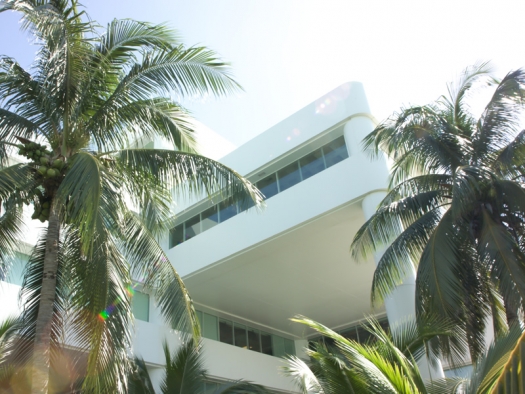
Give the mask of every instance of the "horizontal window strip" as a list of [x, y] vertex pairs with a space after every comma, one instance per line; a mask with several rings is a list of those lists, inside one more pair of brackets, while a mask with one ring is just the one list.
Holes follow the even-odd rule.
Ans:
[[202, 337], [219, 341], [223, 343], [261, 353], [278, 357], [282, 357], [286, 355], [295, 355], [295, 343], [293, 340], [265, 332], [240, 323], [222, 318], [197, 310], [196, 311], [201, 327]]
[[[256, 183], [257, 188], [262, 192], [266, 200], [282, 192], [340, 162], [349, 157], [343, 135], [297, 160], [270, 174]], [[170, 230], [169, 235], [169, 248], [172, 248], [186, 241], [250, 208], [254, 204], [248, 204], [243, 210], [238, 204], [225, 200], [188, 219]]]

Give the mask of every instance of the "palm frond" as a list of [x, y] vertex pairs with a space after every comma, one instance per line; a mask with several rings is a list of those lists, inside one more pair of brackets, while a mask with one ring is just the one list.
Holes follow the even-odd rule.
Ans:
[[[436, 227], [424, 249], [418, 267], [416, 282], [417, 290], [418, 294], [432, 294], [427, 298], [432, 311], [443, 316], [453, 316], [457, 310], [457, 306], [461, 304], [462, 285], [458, 277], [460, 263], [456, 252], [461, 241], [457, 235], [454, 227], [454, 223], [451, 210], [449, 209], [445, 213], [437, 227]], [[416, 297], [418, 311], [421, 311], [422, 306], [420, 297]]]
[[519, 116], [522, 111], [523, 97], [523, 88], [525, 85], [525, 71], [520, 69], [510, 72], [505, 76], [497, 87], [490, 101], [486, 107], [478, 123], [477, 129], [473, 137], [473, 159], [475, 163], [480, 164], [490, 162], [492, 157], [503, 148], [511, 142], [511, 138], [517, 134], [517, 130], [520, 122]]
[[[218, 162], [199, 155], [183, 152], [155, 149], [127, 149], [119, 151], [115, 157], [121, 172], [126, 179], [132, 180], [134, 174], [150, 174], [153, 178], [178, 194], [185, 194], [189, 196], [195, 196], [219, 194], [221, 198], [228, 198], [234, 201], [239, 201], [241, 205], [247, 207], [251, 201], [259, 206], [263, 200], [262, 195], [255, 186], [235, 171]], [[133, 186], [135, 183], [129, 182]]]
[[185, 332], [190, 332], [195, 340], [199, 339], [200, 333], [198, 321], [189, 293], [182, 280], [160, 246], [158, 244], [137, 216], [129, 211], [123, 223], [123, 229], [118, 231], [114, 228], [110, 229], [119, 248], [122, 252], [130, 266], [130, 271], [134, 278], [142, 282], [145, 290], [152, 293], [165, 320], [173, 328]]
[[422, 253], [431, 235], [442, 216], [440, 207], [426, 213], [404, 229], [402, 233], [392, 242], [382, 255], [377, 264], [373, 279], [371, 293], [371, 299], [373, 303], [380, 302], [384, 300], [408, 275], [416, 269], [414, 263], [418, 263]]
[[474, 121], [471, 114], [466, 100], [473, 87], [480, 82], [490, 86], [496, 83], [494, 77], [492, 77], [493, 70], [488, 61], [465, 68], [461, 76], [456, 83], [448, 85], [449, 99], [445, 99], [452, 111], [454, 123], [458, 129], [466, 133], [465, 137], [470, 138], [472, 129], [471, 127], [464, 128], [463, 125], [471, 126]]
[[134, 367], [128, 378], [128, 389], [127, 394], [155, 394], [147, 368], [145, 363], [143, 359], [139, 357], [135, 356], [134, 359]]
[[130, 295], [131, 283], [127, 264], [115, 245], [111, 241], [110, 236], [103, 227], [98, 227], [91, 254], [85, 257], [81, 253], [81, 238], [77, 230], [67, 228], [63, 245], [64, 263], [68, 273], [68, 278], [70, 305], [67, 323], [67, 336], [80, 349], [88, 354], [86, 375], [82, 385], [84, 390], [96, 392], [123, 392], [131, 366], [128, 354], [131, 344], [132, 321]]
[[178, 40], [178, 38], [174, 31], [165, 25], [153, 25], [149, 23], [126, 19], [119, 20], [115, 19], [109, 23], [105, 32], [101, 37], [97, 50], [100, 54], [100, 63], [114, 66], [128, 63], [130, 60], [137, 61], [136, 52], [145, 48], [153, 48], [162, 50], [171, 48]]
[[165, 341], [163, 345], [166, 363], [166, 374], [161, 383], [161, 393], [169, 394], [197, 393], [201, 389], [206, 371], [203, 366], [203, 362], [200, 356], [201, 349], [192, 341], [188, 341], [181, 346], [173, 355]]
[[213, 394], [265, 394], [270, 392], [264, 386], [245, 381], [239, 380], [241, 381], [226, 382], [219, 385]]
[[[505, 377], [504, 370], [507, 365], [513, 365], [508, 363], [515, 349], [520, 349], [522, 342], [523, 330], [518, 326], [512, 326], [507, 335], [499, 338], [491, 344], [484, 358], [479, 361], [475, 367], [470, 379], [470, 382], [465, 390], [466, 394], [486, 394], [494, 392], [494, 389], [499, 379]], [[506, 393], [516, 392], [518, 391], [503, 391]]]
[[[19, 336], [13, 354], [13, 360], [15, 365], [23, 365], [30, 361], [34, 350], [34, 338], [40, 301], [40, 293], [42, 285], [43, 271], [46, 243], [46, 230], [40, 236], [40, 240], [34, 248], [25, 269], [23, 283], [19, 295], [20, 302], [23, 308], [20, 318], [20, 325]], [[66, 313], [67, 297], [67, 276], [64, 271], [63, 258], [62, 254], [59, 254], [59, 261], [56, 278], [56, 289], [54, 301], [53, 314], [49, 319], [51, 326], [51, 337], [50, 362], [52, 363], [54, 358], [59, 356], [64, 338], [63, 325]]]
[[495, 279], [500, 281], [500, 288], [504, 296], [509, 298], [520, 295], [521, 300], [525, 300], [525, 256], [518, 246], [515, 239], [509, 233], [505, 226], [496, 222], [487, 210], [483, 210], [483, 220], [479, 245], [478, 250], [481, 256], [489, 261], [492, 267], [491, 274]]
[[4, 280], [8, 276], [10, 267], [11, 267], [14, 254], [18, 248], [22, 233], [23, 219], [23, 209], [18, 205], [8, 200], [4, 205], [5, 211], [0, 217], [0, 280]]
[[302, 394], [314, 393], [323, 394], [331, 394], [324, 391], [318, 377], [312, 370], [308, 364], [297, 356], [288, 356], [284, 359], [287, 361], [287, 365], [281, 368], [285, 376], [291, 377], [299, 388]]
[[96, 157], [86, 152], [78, 152], [72, 159], [67, 172], [57, 192], [57, 198], [61, 205], [68, 220], [78, 226], [80, 236], [82, 240], [82, 251], [86, 254], [90, 252], [95, 234], [95, 228], [101, 202], [103, 177], [102, 173], [103, 169], [101, 164]]

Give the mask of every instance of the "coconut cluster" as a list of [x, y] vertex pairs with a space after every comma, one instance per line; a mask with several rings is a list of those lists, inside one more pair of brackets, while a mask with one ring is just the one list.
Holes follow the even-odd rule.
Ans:
[[34, 142], [28, 142], [18, 146], [19, 154], [33, 161], [36, 169], [37, 178], [41, 180], [44, 192], [37, 188], [34, 194], [36, 198], [34, 202], [34, 206], [35, 210], [31, 219], [38, 219], [42, 222], [48, 220], [50, 211], [51, 199], [45, 192], [58, 186], [59, 180], [65, 169], [65, 162], [63, 158], [59, 157], [53, 157], [53, 152], [47, 150], [45, 146], [39, 144]]

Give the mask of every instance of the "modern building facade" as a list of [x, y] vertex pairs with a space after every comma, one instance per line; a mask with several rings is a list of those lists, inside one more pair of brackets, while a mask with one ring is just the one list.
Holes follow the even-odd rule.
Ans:
[[[353, 82], [342, 85], [225, 156], [219, 160], [234, 169], [256, 184], [266, 197], [266, 207], [263, 211], [206, 197], [199, 200], [179, 201], [174, 210], [177, 220], [174, 227], [162, 240], [162, 245], [172, 263], [184, 280], [194, 301], [202, 325], [205, 364], [213, 381], [244, 379], [265, 385], [277, 392], [296, 392], [293, 382], [279, 372], [284, 354], [304, 355], [303, 350], [314, 333], [288, 319], [300, 313], [356, 338], [365, 334], [357, 328], [365, 316], [372, 314], [394, 323], [413, 313], [413, 279], [410, 275], [386, 304], [386, 309], [372, 309], [370, 303], [371, 280], [375, 266], [374, 261], [358, 263], [352, 260], [349, 248], [355, 232], [374, 211], [387, 186], [388, 170], [384, 159], [371, 160], [361, 147], [361, 141], [375, 126], [362, 85]], [[164, 326], [153, 298], [137, 290], [133, 299], [136, 322], [135, 351], [145, 359], [155, 383], [159, 383], [163, 363], [162, 342], [165, 338], [175, 347], [179, 336]], [[0, 295], [16, 312], [16, 300], [20, 282], [13, 273], [9, 283], [1, 282]]]

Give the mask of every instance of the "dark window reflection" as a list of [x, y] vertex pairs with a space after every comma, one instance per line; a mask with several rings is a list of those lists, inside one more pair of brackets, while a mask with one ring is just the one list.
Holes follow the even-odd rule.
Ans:
[[328, 144], [323, 147], [323, 151], [325, 156], [326, 167], [329, 167], [347, 158], [348, 158], [348, 151], [345, 144], [344, 137], [340, 137]]
[[243, 348], [247, 348], [247, 341], [246, 326], [244, 325], [235, 323], [234, 326], [234, 336], [235, 340], [234, 342], [235, 346]]
[[218, 224], [219, 220], [218, 211], [217, 205], [212, 207], [202, 212], [202, 231], [205, 231], [213, 227]]
[[304, 180], [324, 170], [325, 168], [324, 161], [321, 149], [320, 149], [300, 159], [300, 163], [302, 176], [303, 180]]
[[278, 193], [277, 183], [276, 179], [276, 175], [275, 173], [259, 181], [256, 185], [258, 189], [262, 192], [265, 197], [265, 199], [271, 198], [273, 196]]
[[237, 208], [235, 203], [232, 203], [227, 200], [222, 202], [219, 205], [219, 219], [221, 223], [236, 215], [237, 213]]
[[261, 349], [262, 353], [269, 355], [273, 355], [272, 346], [272, 341], [271, 334], [263, 332], [260, 333], [261, 341]]
[[301, 181], [298, 163], [296, 162], [291, 164], [278, 171], [279, 186], [280, 192], [281, 192], [293, 186]]
[[221, 342], [233, 345], [233, 325], [231, 321], [221, 319], [219, 320], [219, 324], [220, 342]]
[[261, 352], [261, 346], [259, 334], [259, 330], [248, 328], [248, 348], [251, 350], [258, 351], [256, 352]]
[[183, 228], [184, 224], [180, 224], [170, 230], [170, 248], [174, 247], [183, 242]]
[[192, 218], [186, 221], [185, 224], [186, 228], [185, 235], [185, 240], [188, 240], [192, 238], [200, 233], [200, 215], [197, 215]]

